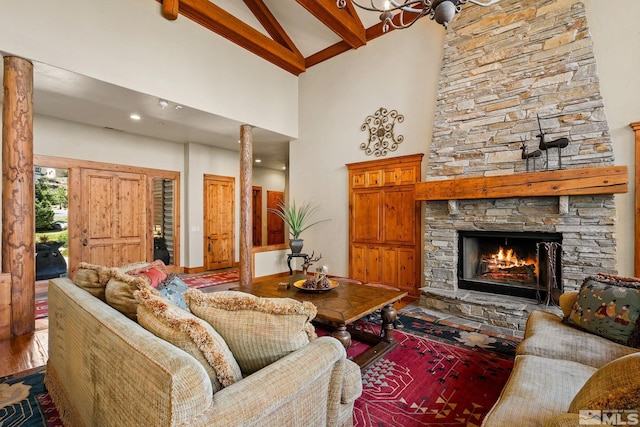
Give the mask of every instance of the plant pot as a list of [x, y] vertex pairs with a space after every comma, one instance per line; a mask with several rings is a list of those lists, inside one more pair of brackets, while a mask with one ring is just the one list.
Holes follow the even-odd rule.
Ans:
[[300, 254], [303, 247], [303, 239], [291, 239], [290, 242], [290, 248], [293, 254]]

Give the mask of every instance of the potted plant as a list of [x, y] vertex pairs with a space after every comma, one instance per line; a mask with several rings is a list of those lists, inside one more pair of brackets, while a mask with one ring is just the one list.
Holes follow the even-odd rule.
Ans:
[[312, 226], [325, 221], [329, 221], [329, 219], [325, 219], [312, 222], [311, 218], [318, 209], [318, 205], [310, 202], [305, 202], [298, 207], [294, 201], [288, 205], [278, 201], [277, 208], [269, 208], [268, 211], [273, 213], [280, 217], [289, 228], [289, 234], [291, 235], [290, 246], [292, 253], [300, 253], [303, 245], [303, 240], [299, 238], [301, 233]]

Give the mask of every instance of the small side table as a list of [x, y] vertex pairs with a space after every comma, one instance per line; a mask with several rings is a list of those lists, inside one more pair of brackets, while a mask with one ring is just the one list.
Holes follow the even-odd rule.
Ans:
[[292, 258], [305, 258], [305, 260], [308, 256], [307, 254], [303, 253], [291, 253], [287, 254], [287, 263], [290, 271], [290, 275], [294, 274], [291, 266], [291, 262]]

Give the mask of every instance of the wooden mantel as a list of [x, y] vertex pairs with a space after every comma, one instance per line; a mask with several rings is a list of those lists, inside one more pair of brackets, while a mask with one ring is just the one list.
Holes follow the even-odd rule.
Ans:
[[447, 180], [421, 182], [416, 184], [416, 200], [424, 201], [497, 198], [563, 196], [626, 193], [628, 189], [628, 166], [607, 166], [587, 168], [546, 171], [487, 177], [459, 178]]

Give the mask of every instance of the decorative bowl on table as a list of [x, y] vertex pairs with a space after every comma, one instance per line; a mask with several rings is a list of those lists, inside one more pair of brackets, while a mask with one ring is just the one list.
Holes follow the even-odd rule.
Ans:
[[292, 285], [302, 291], [311, 292], [323, 292], [328, 291], [335, 288], [339, 286], [339, 281], [329, 279], [325, 277], [323, 279], [317, 280], [313, 278], [298, 280]]

